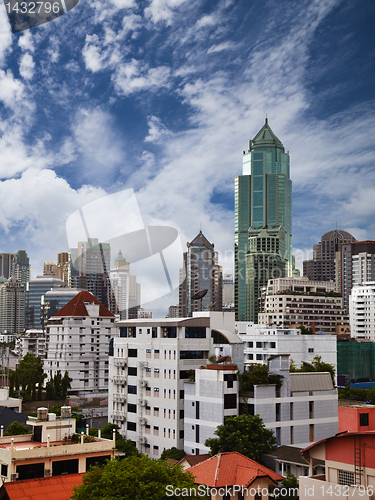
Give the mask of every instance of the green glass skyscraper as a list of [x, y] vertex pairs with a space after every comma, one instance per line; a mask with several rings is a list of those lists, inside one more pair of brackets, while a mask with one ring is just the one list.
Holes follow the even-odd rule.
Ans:
[[284, 146], [271, 129], [266, 118], [264, 126], [249, 143], [249, 150], [243, 153], [243, 174], [235, 179], [235, 308], [237, 320], [257, 322], [259, 289], [267, 284], [268, 279], [288, 276], [292, 276], [292, 183], [290, 179], [289, 153], [285, 153]]

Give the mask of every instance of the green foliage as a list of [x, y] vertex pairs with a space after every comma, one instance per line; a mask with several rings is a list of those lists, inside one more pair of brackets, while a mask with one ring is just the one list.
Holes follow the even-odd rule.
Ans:
[[121, 436], [118, 431], [120, 428], [117, 424], [109, 423], [107, 423], [107, 424], [103, 426], [101, 433], [101, 437], [107, 439], [113, 439], [113, 430], [116, 430], [116, 439], [120, 438]]
[[21, 361], [15, 371], [11, 372], [9, 377], [10, 381], [10, 388], [9, 393], [10, 397], [16, 397], [20, 395], [24, 401], [33, 401], [40, 400], [41, 396], [41, 393], [46, 375], [43, 371], [43, 365], [41, 359], [29, 353], [27, 353]]
[[188, 500], [198, 498], [197, 490], [189, 494], [190, 490], [198, 488], [189, 472], [184, 473], [180, 467], [170, 467], [166, 462], [153, 460], [142, 454], [142, 456], [132, 456], [119, 461], [110, 461], [103, 467], [97, 466], [90, 468], [90, 471], [83, 476], [82, 483], [79, 487], [75, 488], [72, 498], [74, 500], [92, 500], [96, 499], [111, 500], [164, 500], [181, 498], [181, 496], [167, 495], [167, 486], [172, 484], [172, 488], [186, 488], [188, 493], [184, 498]]
[[353, 388], [347, 387], [343, 389], [339, 389], [338, 394], [339, 399], [344, 399], [348, 400], [368, 402], [370, 404], [375, 404], [375, 386], [369, 389]]
[[183, 458], [186, 454], [184, 450], [181, 450], [176, 447], [173, 447], [169, 449], [165, 449], [162, 453], [160, 458], [163, 460], [170, 459], [179, 460]]
[[302, 335], [304, 335], [313, 334], [313, 330], [311, 328], [307, 328], [306, 326], [301, 324], [296, 328], [300, 329]]
[[118, 451], [126, 454], [126, 456], [141, 456], [141, 452], [140, 454], [137, 449], [135, 444], [129, 439], [125, 440], [121, 437], [116, 439], [116, 448]]
[[32, 432], [29, 426], [25, 424], [21, 423], [17, 421], [14, 421], [9, 425], [7, 429], [4, 433], [4, 436], [11, 436], [27, 434], [31, 434]]
[[207, 359], [211, 362], [209, 363], [215, 364], [217, 361], [216, 356], [214, 355], [211, 356]]
[[67, 370], [62, 378], [60, 369], [52, 379], [47, 382], [46, 387], [46, 400], [65, 400], [67, 396], [68, 389], [70, 389], [72, 380], [69, 376]]
[[281, 489], [285, 488], [288, 492], [285, 496], [280, 494], [279, 498], [283, 500], [298, 500], [299, 498], [297, 491], [299, 487], [299, 483], [297, 478], [289, 471], [287, 471], [286, 474], [286, 478], [284, 478], [281, 482]]
[[94, 427], [93, 427], [89, 429], [89, 435], [95, 437], [99, 436], [98, 435], [98, 429]]
[[276, 439], [271, 430], [266, 429], [262, 420], [259, 416], [244, 415], [236, 417], [227, 417], [224, 425], [219, 425], [214, 433], [219, 438], [210, 438], [205, 441], [205, 446], [209, 447], [211, 456], [221, 452], [229, 452], [236, 451], [262, 464], [262, 455], [267, 454], [276, 448]]
[[272, 384], [276, 384], [277, 391], [282, 386], [283, 380], [283, 376], [281, 375], [271, 374], [267, 365], [255, 364], [249, 365], [249, 370], [242, 373], [242, 374], [238, 372], [238, 376], [240, 384], [240, 392], [254, 392], [254, 385]]
[[335, 384], [335, 369], [333, 365], [321, 361], [321, 356], [316, 355], [313, 360], [311, 364], [312, 364], [312, 366], [306, 365], [301, 366], [301, 368], [298, 368], [293, 364], [292, 370], [290, 367], [290, 372], [329, 372], [331, 375], [333, 383]]

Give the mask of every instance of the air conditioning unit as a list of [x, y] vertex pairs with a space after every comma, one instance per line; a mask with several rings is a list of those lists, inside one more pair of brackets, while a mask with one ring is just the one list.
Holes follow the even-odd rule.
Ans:
[[142, 436], [143, 437], [139, 437], [138, 440], [138, 442], [143, 444], [147, 443], [147, 438]]
[[140, 386], [142, 387], [146, 387], [147, 385], [147, 381], [140, 381]]
[[148, 366], [148, 362], [146, 361], [141, 361], [143, 362], [139, 362], [138, 366], [141, 368], [146, 368]]
[[145, 425], [147, 422], [147, 418], [139, 418], [138, 422], [139, 422], [140, 425]]
[[44, 474], [45, 472], [45, 476], [51, 476], [52, 474], [52, 469], [45, 469]]
[[164, 338], [168, 338], [168, 329], [167, 327], [163, 327], [162, 330], [162, 337]]
[[12, 481], [18, 479], [19, 475], [19, 473], [12, 473], [11, 475], [11, 479]]
[[142, 400], [138, 400], [138, 404], [141, 406], [146, 406], [147, 404], [147, 400], [141, 399]]

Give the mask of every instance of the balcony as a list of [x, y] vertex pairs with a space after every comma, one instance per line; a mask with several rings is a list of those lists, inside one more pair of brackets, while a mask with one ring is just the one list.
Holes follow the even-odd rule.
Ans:
[[115, 375], [111, 379], [113, 383], [118, 383], [122, 384], [126, 383], [127, 379], [127, 376], [124, 374], [121, 375], [119, 374]]
[[120, 420], [126, 420], [126, 417], [127, 413], [123, 410], [114, 410], [113, 409], [112, 414], [113, 419]]
[[125, 367], [126, 365], [127, 360], [124, 358], [114, 358], [114, 365], [117, 367]]
[[127, 396], [126, 398], [126, 394], [118, 393], [114, 393], [113, 396], [113, 401], [118, 402], [126, 402]]

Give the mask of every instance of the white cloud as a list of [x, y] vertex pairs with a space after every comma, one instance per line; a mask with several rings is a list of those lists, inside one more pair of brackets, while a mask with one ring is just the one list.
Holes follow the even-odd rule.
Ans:
[[93, 35], [87, 35], [85, 45], [82, 52], [84, 58], [86, 69], [88, 69], [94, 73], [100, 71], [104, 66], [103, 62], [106, 56], [101, 53], [101, 48], [99, 42], [99, 37], [95, 34]]
[[32, 57], [29, 53], [24, 53], [21, 58], [20, 63], [20, 73], [22, 77], [26, 80], [29, 80], [33, 78], [35, 64]]
[[198, 29], [201, 28], [205, 27], [214, 26], [218, 23], [218, 20], [216, 15], [205, 15], [197, 21], [196, 26]]
[[219, 44], [211, 46], [208, 50], [207, 53], [214, 53], [221, 52], [227, 50], [233, 50], [238, 46], [232, 42], [224, 42]]
[[5, 7], [0, 10], [0, 66], [3, 66], [7, 56], [11, 51], [12, 35], [9, 22]]
[[14, 108], [18, 106], [23, 96], [24, 87], [22, 83], [14, 78], [13, 73], [8, 69], [6, 72], [0, 69], [0, 99], [7, 107]]
[[136, 6], [135, 1], [136, 0], [110, 0], [112, 4], [113, 4], [119, 9], [127, 8], [128, 9]]
[[158, 142], [162, 139], [164, 139], [172, 133], [164, 126], [159, 118], [155, 116], [149, 116], [148, 119], [149, 132], [145, 139], [146, 142]]
[[162, 87], [168, 87], [171, 72], [170, 68], [166, 66], [162, 66], [154, 68], [150, 68], [145, 64], [133, 59], [131, 62], [123, 64], [117, 68], [117, 71], [113, 78], [117, 90], [123, 94], [127, 95], [144, 90], [156, 91]]
[[154, 23], [164, 22], [168, 25], [171, 24], [174, 17], [175, 10], [176, 10], [183, 4], [188, 0], [151, 0], [149, 6], [145, 9], [144, 13], [146, 18], [150, 19]]
[[19, 47], [24, 51], [29, 50], [27, 51], [34, 52], [35, 49], [34, 44], [34, 39], [30, 31], [31, 30], [28, 30], [22, 33], [24, 34], [19, 38], [18, 43]]

